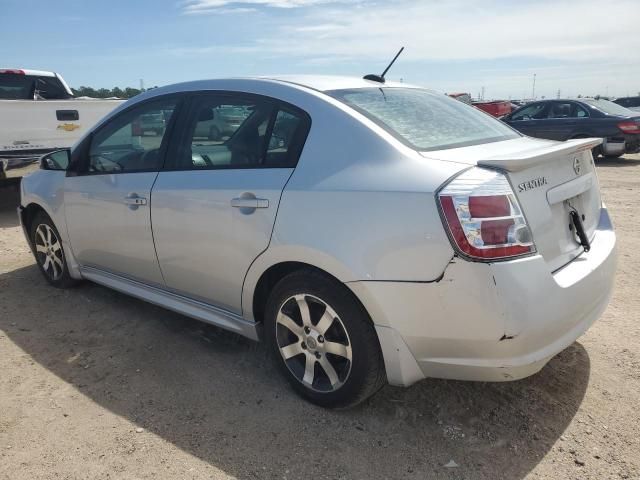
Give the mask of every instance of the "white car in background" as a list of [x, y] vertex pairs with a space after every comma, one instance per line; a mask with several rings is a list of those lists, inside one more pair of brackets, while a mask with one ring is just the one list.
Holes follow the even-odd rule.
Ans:
[[[515, 380], [535, 373], [588, 329], [604, 310], [611, 295], [616, 263], [616, 237], [606, 208], [602, 203], [591, 151], [602, 140], [584, 139], [559, 142], [525, 137], [496, 119], [444, 95], [408, 85], [341, 77], [299, 77], [197, 81], [155, 89], [128, 101], [93, 128], [71, 152], [64, 150], [44, 156], [41, 169], [23, 179], [20, 218], [41, 272], [53, 286], [66, 287], [83, 278], [255, 339], [264, 339], [284, 375], [302, 396], [324, 407], [346, 407], [366, 399], [387, 382], [405, 387], [427, 377], [490, 381]], [[222, 141], [196, 135], [222, 105], [247, 112], [241, 123]], [[167, 125], [158, 135], [145, 136], [131, 128], [142, 116], [163, 113]]]
[[62, 77], [54, 72], [36, 70], [0, 68], [0, 158], [8, 169], [36, 160], [44, 153], [54, 150], [71, 146], [104, 116], [123, 102], [122, 100], [86, 99], [76, 99]]

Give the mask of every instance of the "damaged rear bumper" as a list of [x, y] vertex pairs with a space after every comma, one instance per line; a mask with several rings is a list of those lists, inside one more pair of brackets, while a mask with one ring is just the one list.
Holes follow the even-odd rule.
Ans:
[[395, 385], [408, 385], [426, 377], [487, 381], [503, 381], [520, 379], [537, 372], [553, 357], [580, 337], [602, 313], [608, 304], [612, 291], [616, 265], [616, 239], [607, 211], [603, 208], [591, 250], [584, 253], [556, 272], [550, 272], [544, 259], [538, 255], [495, 264], [474, 263], [454, 258], [440, 280], [426, 283], [398, 282], [354, 282], [348, 284], [367, 308], [376, 325], [385, 360], [389, 382]]

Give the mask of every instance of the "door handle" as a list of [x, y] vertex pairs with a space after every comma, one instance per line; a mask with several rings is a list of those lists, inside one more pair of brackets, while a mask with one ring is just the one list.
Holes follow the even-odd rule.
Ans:
[[231, 199], [231, 206], [238, 208], [249, 208], [253, 209], [260, 208], [269, 208], [269, 203], [268, 199], [246, 197], [239, 197]]
[[138, 195], [134, 193], [133, 193], [131, 194], [130, 194], [124, 198], [124, 203], [127, 205], [132, 206], [136, 206], [147, 205], [147, 199]]

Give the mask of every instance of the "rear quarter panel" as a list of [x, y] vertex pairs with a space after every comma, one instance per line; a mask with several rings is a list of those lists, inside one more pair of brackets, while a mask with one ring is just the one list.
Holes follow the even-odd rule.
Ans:
[[364, 280], [375, 281], [404, 281], [427, 282], [439, 279], [454, 254], [439, 216], [434, 193], [443, 182], [468, 166], [460, 163], [426, 158], [406, 147], [356, 114], [342, 112], [327, 104], [308, 111], [312, 119], [312, 127], [297, 167], [283, 192], [269, 248], [256, 260], [248, 272], [243, 293], [243, 314], [251, 319], [252, 292], [261, 274], [271, 266], [284, 261], [295, 261], [309, 264], [324, 270], [344, 282]]

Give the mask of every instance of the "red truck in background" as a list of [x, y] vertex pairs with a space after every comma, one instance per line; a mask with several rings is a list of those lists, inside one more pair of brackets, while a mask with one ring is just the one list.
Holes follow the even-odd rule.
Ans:
[[474, 106], [496, 117], [501, 117], [512, 112], [511, 102], [501, 100], [485, 102], [483, 101], [473, 101], [471, 97], [468, 93], [451, 93], [449, 96], [463, 102]]

